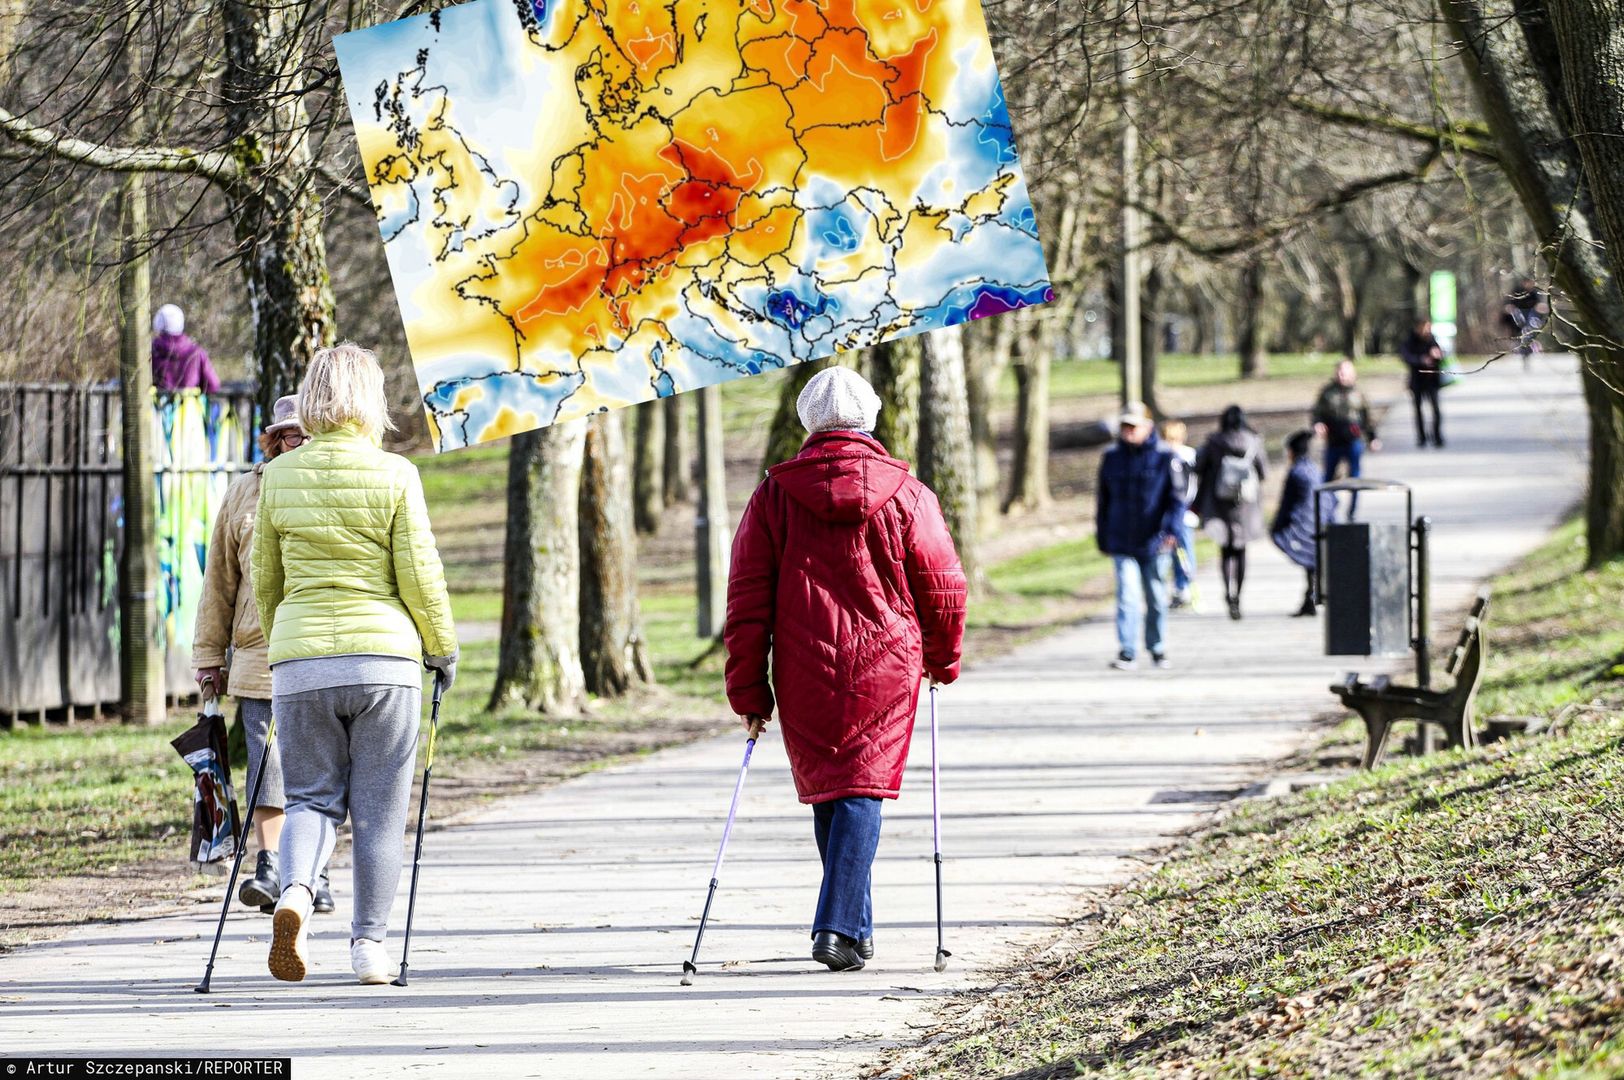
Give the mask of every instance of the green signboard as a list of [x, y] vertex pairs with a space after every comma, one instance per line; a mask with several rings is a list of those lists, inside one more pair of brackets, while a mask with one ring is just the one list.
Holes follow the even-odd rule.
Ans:
[[1430, 305], [1429, 318], [1435, 323], [1454, 324], [1457, 317], [1457, 294], [1455, 274], [1450, 271], [1440, 270], [1431, 273], [1429, 283]]

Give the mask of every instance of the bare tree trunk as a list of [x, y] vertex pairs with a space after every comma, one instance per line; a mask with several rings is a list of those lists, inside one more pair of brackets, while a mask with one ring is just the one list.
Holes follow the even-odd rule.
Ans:
[[1239, 309], [1241, 320], [1237, 345], [1240, 356], [1240, 376], [1244, 379], [1265, 377], [1267, 370], [1267, 358], [1263, 323], [1265, 298], [1265, 269], [1261, 256], [1254, 256], [1247, 261], [1242, 271]]
[[633, 470], [634, 523], [638, 534], [651, 535], [658, 531], [665, 506], [663, 483], [664, 407], [660, 398], [635, 406], [635, 440]]
[[691, 498], [693, 454], [685, 413], [684, 395], [676, 394], [663, 399], [664, 420], [663, 485], [663, 497], [666, 506], [687, 502]]
[[967, 395], [978, 511], [981, 529], [991, 528], [1000, 510], [999, 474], [995, 428], [992, 415], [997, 384], [1009, 362], [1014, 329], [1014, 316], [1007, 315], [1001, 318], [970, 323], [965, 327]]
[[730, 543], [730, 519], [727, 505], [721, 393], [719, 386], [709, 386], [697, 392], [701, 449], [701, 486], [696, 518], [696, 581], [698, 600], [697, 635], [703, 638], [713, 638], [721, 633], [726, 614], [726, 592]]
[[1157, 397], [1157, 370], [1161, 349], [1161, 333], [1162, 305], [1165, 277], [1160, 267], [1152, 264], [1146, 274], [1141, 291], [1140, 311], [1141, 315], [1141, 357], [1140, 370], [1142, 400], [1153, 417], [1161, 414]]
[[315, 166], [309, 143], [309, 117], [294, 84], [303, 77], [305, 64], [296, 30], [306, 15], [294, 6], [226, 0], [219, 6], [226, 46], [222, 81], [231, 130], [240, 132], [231, 147], [247, 178], [224, 189], [236, 239], [254, 327], [259, 405], [267, 416], [276, 398], [295, 391], [314, 352], [334, 342], [334, 302], [322, 234], [323, 211], [308, 179]]
[[123, 719], [128, 723], [152, 724], [166, 717], [162, 651], [155, 638], [158, 625], [155, 602], [158, 572], [154, 543], [153, 476], [153, 401], [150, 359], [150, 270], [147, 255], [147, 199], [143, 176], [135, 173], [125, 178], [120, 200], [122, 259], [119, 278], [120, 361], [123, 457], [122, 466], [124, 538], [119, 570], [121, 693]]
[[1550, 5], [1532, 0], [1491, 12], [1475, 0], [1440, 0], [1439, 7], [1453, 34], [1466, 45], [1458, 52], [1500, 150], [1499, 163], [1529, 218], [1559, 286], [1576, 309], [1576, 321], [1589, 338], [1582, 350], [1591, 442], [1586, 520], [1589, 564], [1595, 566], [1624, 554], [1624, 411], [1617, 389], [1624, 374], [1624, 295], [1619, 200], [1624, 197], [1616, 171], [1623, 92], [1615, 81], [1621, 58], [1619, 14], [1589, 0]]
[[874, 434], [892, 457], [912, 463], [917, 457], [920, 419], [919, 406], [922, 339], [918, 334], [875, 345], [869, 352], [870, 379], [881, 401], [881, 407]]
[[634, 683], [652, 681], [653, 674], [641, 632], [637, 592], [636, 541], [632, 518], [630, 461], [624, 434], [624, 410], [613, 410], [592, 416], [587, 423], [579, 496], [579, 534], [581, 573], [579, 633], [582, 666], [587, 692], [600, 696], [622, 696]]
[[497, 675], [488, 708], [494, 711], [508, 704], [553, 714], [574, 710], [585, 691], [578, 636], [580, 581], [577, 494], [580, 484], [586, 421], [572, 421], [513, 436], [509, 453], [502, 620]]
[[976, 492], [970, 436], [961, 326], [953, 326], [925, 334], [921, 373], [920, 478], [936, 493], [972, 589], [979, 590], [982, 584], [977, 555], [978, 546]]
[[1050, 434], [1049, 405], [1049, 379], [1051, 358], [1034, 319], [1033, 324], [1021, 328], [1017, 341], [1014, 368], [1017, 385], [1017, 411], [1015, 425], [1015, 450], [1011, 491], [1004, 512], [1038, 510], [1050, 504], [1051, 496], [1048, 473]]

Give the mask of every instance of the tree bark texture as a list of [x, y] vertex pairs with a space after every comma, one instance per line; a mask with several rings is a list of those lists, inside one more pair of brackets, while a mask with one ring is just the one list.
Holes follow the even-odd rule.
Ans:
[[488, 708], [515, 705], [549, 714], [571, 711], [578, 705], [585, 689], [578, 635], [580, 582], [578, 503], [586, 422], [579, 420], [514, 435], [509, 453], [502, 617], [497, 676]]
[[892, 457], [914, 464], [918, 454], [920, 373], [922, 339], [918, 334], [878, 344], [869, 350], [869, 378], [881, 401], [881, 407], [874, 434]]
[[925, 335], [921, 369], [920, 479], [936, 493], [972, 589], [979, 589], [981, 583], [977, 555], [978, 546], [976, 492], [966, 389], [962, 326], [951, 326]]
[[638, 534], [651, 535], [658, 531], [665, 506], [663, 467], [665, 409], [662, 400], [656, 399], [639, 404], [634, 408], [635, 422], [635, 440], [633, 462], [633, 485], [634, 523]]
[[[1591, 441], [1586, 520], [1590, 564], [1594, 566], [1624, 554], [1624, 516], [1618, 508], [1624, 489], [1624, 425], [1619, 424], [1619, 387], [1624, 374], [1624, 295], [1620, 290], [1622, 248], [1615, 246], [1609, 221], [1617, 221], [1620, 179], [1615, 175], [1596, 175], [1589, 165], [1615, 163], [1621, 133], [1604, 125], [1617, 122], [1619, 87], [1599, 84], [1608, 71], [1618, 71], [1618, 13], [1599, 4], [1551, 5], [1529, 0], [1515, 4], [1485, 4], [1470, 0], [1440, 0], [1440, 9], [1462, 47], [1459, 54], [1499, 148], [1500, 164], [1539, 237], [1558, 286], [1573, 306], [1572, 318], [1587, 339], [1581, 346]], [[1613, 54], [1610, 59], [1576, 55], [1588, 49]]]
[[667, 506], [687, 502], [692, 496], [693, 451], [686, 416], [687, 408], [685, 395], [673, 395], [663, 399], [664, 423], [663, 431], [664, 447], [662, 458], [664, 501]]
[[334, 343], [335, 310], [322, 229], [322, 208], [309, 180], [315, 166], [309, 143], [309, 121], [297, 83], [308, 76], [295, 24], [307, 17], [296, 5], [275, 5], [243, 0], [226, 0], [219, 6], [226, 44], [223, 88], [230, 129], [238, 133], [232, 148], [246, 178], [224, 188], [254, 325], [259, 405], [266, 416], [277, 397], [295, 392], [315, 351]]
[[1264, 328], [1264, 316], [1266, 272], [1261, 256], [1250, 257], [1242, 269], [1240, 287], [1240, 324], [1237, 343], [1241, 379], [1263, 378], [1267, 372], [1266, 335]]
[[1015, 450], [1011, 488], [1004, 512], [1039, 510], [1051, 502], [1048, 468], [1050, 441], [1049, 399], [1050, 355], [1035, 325], [1024, 327], [1018, 335], [1014, 365], [1017, 388], [1017, 409], [1015, 425]]
[[726, 598], [731, 522], [727, 503], [723, 427], [720, 386], [709, 386], [697, 392], [700, 442], [700, 490], [695, 532], [696, 549], [697, 633], [700, 638], [713, 638], [721, 633], [726, 615]]
[[993, 407], [998, 383], [1009, 363], [1018, 315], [1008, 314], [999, 318], [966, 324], [963, 336], [966, 347], [966, 383], [978, 512], [982, 530], [992, 528], [1000, 509], [1000, 479], [997, 455], [996, 431], [993, 421]]
[[587, 692], [606, 697], [622, 695], [636, 683], [652, 681], [653, 673], [641, 632], [637, 593], [636, 538], [633, 524], [630, 457], [624, 434], [624, 410], [613, 410], [593, 415], [587, 422], [579, 496], [579, 534], [581, 573], [579, 634], [582, 666]]
[[156, 591], [158, 580], [155, 534], [153, 451], [153, 400], [150, 355], [150, 270], [147, 254], [147, 198], [144, 179], [139, 173], [127, 177], [119, 200], [122, 241], [119, 293], [122, 436], [123, 547], [119, 568], [121, 693], [122, 715], [126, 723], [152, 724], [165, 719], [163, 652], [157, 641]]

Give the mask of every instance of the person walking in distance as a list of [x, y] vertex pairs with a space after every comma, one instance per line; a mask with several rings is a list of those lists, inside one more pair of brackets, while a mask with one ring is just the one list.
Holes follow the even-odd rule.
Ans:
[[253, 587], [269, 646], [273, 702], [280, 740], [287, 804], [280, 853], [281, 894], [275, 910], [268, 966], [280, 981], [301, 981], [307, 972], [306, 936], [318, 872], [333, 852], [337, 827], [349, 816], [353, 830], [352, 968], [362, 984], [385, 984], [392, 977], [383, 940], [399, 879], [420, 716], [423, 666], [433, 669], [447, 690], [455, 680], [457, 649], [450, 604], [417, 470], [408, 460], [379, 448], [389, 423], [383, 374], [372, 353], [351, 342], [318, 351], [301, 386], [299, 415], [311, 441], [268, 464], [263, 471], [252, 561]]
[[1122, 671], [1136, 668], [1141, 635], [1155, 667], [1169, 667], [1165, 636], [1166, 613], [1168, 607], [1167, 562], [1177, 542], [1177, 525], [1186, 509], [1176, 489], [1172, 453], [1157, 439], [1154, 424], [1142, 403], [1130, 403], [1118, 417], [1119, 438], [1101, 459], [1096, 494], [1096, 542], [1100, 551], [1112, 557], [1116, 582], [1116, 627], [1120, 652], [1110, 665]]
[[[1339, 470], [1345, 464], [1350, 478], [1361, 477], [1363, 455], [1367, 449], [1375, 451], [1380, 449], [1368, 398], [1357, 386], [1357, 370], [1352, 360], [1342, 360], [1337, 366], [1333, 380], [1322, 389], [1311, 414], [1315, 433], [1325, 440], [1325, 449], [1322, 482], [1328, 483], [1337, 478]], [[1350, 519], [1357, 511], [1357, 494], [1350, 501]]]
[[151, 344], [151, 362], [154, 388], [161, 392], [175, 392], [196, 388], [208, 394], [219, 393], [221, 383], [208, 355], [202, 346], [184, 333], [185, 319], [181, 308], [173, 304], [165, 304], [154, 314], [153, 325], [154, 333]]
[[1305, 571], [1307, 580], [1303, 601], [1295, 615], [1301, 617], [1316, 615], [1316, 585], [1317, 549], [1314, 503], [1319, 478], [1310, 459], [1310, 450], [1313, 432], [1301, 429], [1289, 437], [1286, 444], [1291, 466], [1284, 482], [1280, 503], [1270, 530], [1271, 540], [1290, 560]]
[[[1444, 353], [1432, 330], [1431, 320], [1423, 318], [1418, 320], [1400, 347], [1400, 355], [1408, 370], [1408, 388], [1413, 401], [1418, 447], [1424, 448], [1430, 444], [1439, 448], [1444, 446], [1441, 428], [1440, 395], [1443, 382]], [[1430, 435], [1425, 420], [1424, 407], [1430, 407], [1432, 421]]]
[[1222, 414], [1219, 429], [1208, 437], [1197, 456], [1196, 471], [1198, 486], [1196, 512], [1203, 525], [1220, 545], [1222, 574], [1230, 618], [1241, 619], [1241, 594], [1245, 580], [1248, 543], [1264, 533], [1260, 503], [1261, 485], [1266, 474], [1265, 453], [1262, 439], [1251, 426], [1239, 404], [1228, 406]]
[[[284, 787], [279, 748], [268, 741], [272, 709], [272, 682], [267, 659], [267, 646], [252, 588], [250, 562], [263, 465], [306, 442], [297, 414], [297, 398], [289, 394], [274, 402], [272, 420], [258, 437], [263, 461], [234, 480], [221, 500], [207, 553], [203, 586], [194, 627], [193, 660], [201, 695], [207, 697], [233, 694], [248, 747], [248, 777], [257, 776], [261, 758], [269, 754], [256, 806], [249, 809], [259, 850], [253, 876], [239, 887], [239, 902], [269, 913], [281, 895], [278, 854], [284, 815]], [[313, 912], [330, 913], [335, 907], [324, 863], [314, 889]]]
[[[1186, 444], [1187, 426], [1182, 420], [1168, 420], [1162, 424], [1162, 441], [1173, 455], [1174, 488], [1180, 501], [1187, 506], [1193, 505], [1197, 487], [1195, 465], [1198, 451]], [[1196, 563], [1195, 543], [1191, 511], [1179, 516], [1175, 534], [1178, 543], [1173, 552], [1172, 567], [1173, 592], [1170, 607], [1176, 610], [1192, 604], [1192, 592]]]
[[732, 549], [724, 636], [726, 696], [752, 739], [761, 734], [776, 708], [799, 800], [810, 805], [824, 875], [811, 926], [813, 959], [836, 971], [862, 968], [875, 951], [871, 872], [879, 838], [882, 800], [898, 798], [923, 676], [947, 684], [958, 676], [966, 605], [966, 579], [936, 496], [871, 436], [881, 403], [869, 384], [849, 367], [831, 367], [813, 376], [797, 399], [797, 412], [809, 435], [797, 457], [769, 469], [743, 513]]

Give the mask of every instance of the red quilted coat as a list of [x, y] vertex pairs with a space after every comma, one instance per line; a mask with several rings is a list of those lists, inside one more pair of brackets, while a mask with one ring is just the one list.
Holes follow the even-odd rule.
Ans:
[[745, 510], [732, 551], [726, 627], [726, 688], [732, 709], [741, 715], [771, 716], [777, 699], [780, 726], [801, 802], [816, 803], [852, 796], [898, 797], [923, 673], [945, 683], [957, 678], [965, 615], [966, 581], [935, 495], [873, 438], [847, 431], [812, 435], [796, 458], [770, 469]]

